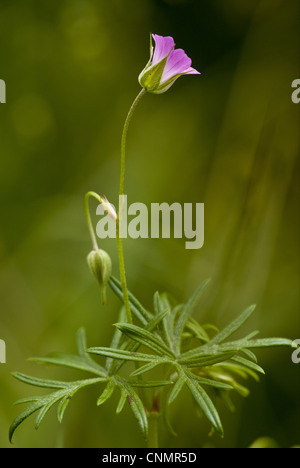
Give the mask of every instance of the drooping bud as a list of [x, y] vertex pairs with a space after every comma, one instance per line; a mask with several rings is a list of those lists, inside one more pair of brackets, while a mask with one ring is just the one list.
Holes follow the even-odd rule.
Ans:
[[101, 204], [104, 210], [111, 218], [115, 220], [117, 219], [117, 215], [115, 210], [113, 206], [107, 199], [105, 196], [102, 196], [101, 199]]
[[106, 302], [106, 287], [110, 277], [111, 276], [112, 264], [110, 256], [103, 250], [99, 249], [90, 252], [87, 258], [87, 261], [91, 271], [96, 278], [100, 286], [103, 304], [107, 303]]

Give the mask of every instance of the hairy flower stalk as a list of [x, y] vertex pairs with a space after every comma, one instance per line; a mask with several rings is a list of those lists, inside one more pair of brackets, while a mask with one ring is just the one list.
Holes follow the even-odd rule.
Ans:
[[[132, 323], [132, 315], [129, 301], [127, 283], [126, 277], [124, 256], [122, 240], [120, 234], [120, 230], [121, 208], [119, 201], [118, 213], [116, 221], [116, 233], [118, 250], [119, 260], [120, 276], [124, 298], [124, 302], [126, 313], [128, 323]], [[134, 101], [128, 113], [123, 129], [121, 144], [121, 152], [120, 175], [119, 200], [120, 200], [120, 196], [124, 195], [125, 170], [126, 152], [126, 147], [127, 135], [130, 122], [135, 109], [141, 99], [146, 92], [143, 88]]]

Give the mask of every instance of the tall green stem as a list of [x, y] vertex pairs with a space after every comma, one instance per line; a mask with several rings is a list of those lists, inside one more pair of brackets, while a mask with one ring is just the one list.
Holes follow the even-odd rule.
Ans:
[[124, 255], [121, 235], [120, 230], [120, 218], [121, 214], [120, 197], [124, 195], [125, 168], [126, 154], [126, 147], [127, 135], [130, 122], [135, 109], [140, 100], [146, 92], [143, 88], [134, 101], [128, 113], [124, 126], [122, 135], [121, 148], [121, 155], [120, 178], [119, 199], [119, 203], [118, 214], [116, 222], [116, 231], [118, 252], [119, 258], [120, 278], [122, 286], [123, 296], [127, 319], [128, 323], [132, 323], [132, 315], [130, 307], [126, 277]]

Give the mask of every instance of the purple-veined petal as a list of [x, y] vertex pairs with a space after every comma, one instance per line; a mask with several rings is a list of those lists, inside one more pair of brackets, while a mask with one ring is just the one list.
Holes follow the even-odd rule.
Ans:
[[186, 71], [182, 73], [186, 74], [200, 74], [198, 75], [202, 74], [195, 69], [191, 67], [192, 68], [190, 68]]
[[162, 77], [162, 82], [166, 82], [173, 77], [179, 74], [181, 74], [188, 70], [190, 70], [192, 61], [186, 54], [183, 49], [176, 49], [171, 52], [168, 58]]
[[153, 57], [152, 61], [152, 65], [154, 65], [158, 63], [169, 54], [172, 49], [175, 45], [174, 40], [173, 38], [169, 36], [165, 37], [153, 34], [153, 38], [155, 41], [155, 48]]

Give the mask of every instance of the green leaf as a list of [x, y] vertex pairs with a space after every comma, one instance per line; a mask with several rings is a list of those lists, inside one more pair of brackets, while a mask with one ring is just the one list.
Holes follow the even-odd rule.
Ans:
[[50, 394], [39, 397], [25, 398], [17, 403], [26, 403], [30, 401], [35, 401], [16, 417], [11, 426], [9, 432], [9, 440], [11, 441], [14, 433], [17, 428], [25, 419], [38, 410], [40, 410], [35, 422], [35, 427], [38, 428], [44, 417], [51, 407], [60, 400], [63, 400], [58, 409], [58, 419], [61, 421], [66, 405], [66, 399], [68, 399], [80, 389], [89, 385], [90, 385], [104, 381], [102, 378], [95, 378], [71, 382], [63, 382], [64, 386], [53, 386], [58, 382], [33, 378], [23, 374], [15, 373], [14, 376], [23, 382], [41, 387], [56, 388], [60, 389]]
[[189, 373], [190, 378], [191, 378], [196, 381], [200, 383], [199, 384], [211, 386], [216, 388], [220, 388], [226, 390], [231, 390], [233, 389], [232, 385], [226, 384], [222, 382], [215, 380], [204, 378], [196, 375], [192, 373]]
[[42, 397], [40, 396], [31, 396], [33, 397], [29, 397], [23, 398], [18, 400], [13, 403], [14, 405], [18, 405], [26, 403], [30, 403], [40, 401]]
[[240, 351], [251, 348], [258, 348], [284, 346], [292, 346], [292, 341], [288, 339], [282, 338], [267, 338], [263, 339], [259, 339], [253, 340], [242, 339], [234, 341], [221, 344], [211, 341], [205, 345], [201, 346], [182, 354], [180, 359], [186, 361], [199, 358], [203, 355], [214, 354], [231, 353], [236, 354]]
[[168, 309], [164, 310], [159, 314], [150, 320], [148, 324], [145, 328], [146, 330], [150, 331], [150, 332], [155, 330], [166, 316], [168, 313]]
[[42, 421], [47, 413], [52, 407], [53, 405], [59, 401], [62, 397], [62, 393], [63, 392], [59, 391], [55, 393], [48, 396], [48, 403], [45, 403], [41, 409], [40, 410], [36, 418], [35, 423], [35, 428], [38, 429]]
[[11, 374], [16, 378], [24, 383], [34, 386], [39, 387], [50, 388], [54, 389], [56, 388], [60, 389], [65, 388], [69, 386], [69, 382], [55, 381], [46, 379], [42, 379], [34, 377], [29, 376], [18, 372], [15, 372]]
[[205, 330], [202, 326], [199, 325], [197, 321], [191, 318], [187, 321], [186, 325], [186, 329], [190, 331], [195, 337], [196, 338], [200, 340], [205, 342], [205, 343], [209, 341], [209, 337]]
[[171, 307], [169, 301], [165, 295], [160, 296], [157, 291], [154, 295], [154, 308], [157, 316], [161, 314], [161, 313], [165, 311], [167, 312], [162, 321], [160, 328], [161, 333], [165, 342], [170, 350], [174, 355], [173, 342], [173, 331], [171, 311]]
[[[150, 332], [154, 331], [164, 317], [167, 312], [167, 311], [162, 312], [159, 316], [155, 316], [147, 325], [145, 329]], [[123, 365], [125, 361], [119, 360], [120, 361], [115, 360], [112, 366], [110, 373], [112, 374], [116, 374], [120, 369]], [[130, 342], [127, 347], [127, 351], [132, 352], [136, 352], [137, 350], [140, 346], [140, 344], [135, 342]]]
[[293, 341], [288, 339], [282, 338], [262, 338], [264, 339], [259, 339], [247, 341], [247, 348], [255, 348], [274, 347], [279, 347], [284, 346], [293, 347]]
[[164, 343], [159, 337], [157, 337], [150, 332], [142, 328], [135, 325], [124, 323], [118, 323], [114, 325], [130, 338], [138, 343], [147, 347], [153, 351], [160, 355], [166, 355], [171, 358], [175, 358], [175, 356], [172, 352]]
[[185, 383], [185, 378], [183, 377], [178, 377], [178, 378], [171, 391], [168, 400], [168, 404], [170, 404], [175, 400], [182, 389]]
[[86, 341], [86, 337], [84, 328], [80, 328], [77, 333], [77, 345], [79, 356], [75, 355], [71, 355], [59, 353], [53, 353], [50, 355], [42, 358], [40, 357], [34, 357], [27, 359], [30, 361], [36, 362], [40, 364], [54, 365], [72, 368], [89, 372], [103, 377], [107, 377], [107, 371], [101, 366], [95, 362], [87, 352]]
[[257, 330], [252, 332], [243, 339], [248, 340], [249, 340], [253, 338], [259, 334], [259, 331]]
[[156, 367], [156, 366], [165, 362], [158, 359], [154, 361], [144, 365], [140, 367], [133, 372], [132, 371], [131, 376], [137, 376], [149, 371]]
[[127, 393], [125, 389], [123, 387], [121, 390], [121, 394], [119, 402], [116, 410], [116, 414], [120, 414], [123, 409], [125, 404], [127, 400]]
[[258, 365], [255, 363], [239, 356], [236, 356], [232, 358], [233, 361], [238, 363], [261, 374], [265, 374], [264, 370]]
[[20, 424], [32, 414], [38, 410], [44, 405], [43, 401], [36, 401], [19, 414], [14, 420], [10, 427], [9, 432], [9, 441], [12, 442], [12, 438], [15, 431]]
[[182, 333], [187, 322], [202, 293], [208, 284], [210, 280], [205, 280], [200, 284], [184, 307], [181, 313], [178, 318], [177, 322], [175, 326], [174, 334], [176, 349], [179, 353], [180, 349], [181, 339]]
[[87, 346], [86, 339], [86, 335], [85, 330], [82, 326], [77, 332], [76, 337], [77, 343], [77, 347], [79, 355], [85, 358], [85, 359], [89, 359], [90, 358], [86, 353]]
[[125, 390], [127, 395], [127, 400], [135, 416], [144, 435], [147, 436], [148, 430], [148, 419], [145, 410], [144, 406], [138, 395], [128, 383], [122, 379], [118, 377], [116, 380], [117, 384], [120, 388]]
[[57, 409], [57, 418], [60, 424], [62, 422], [64, 415], [65, 411], [71, 400], [71, 395], [66, 395], [68, 396], [63, 397], [59, 403]]
[[203, 412], [211, 423], [214, 428], [216, 432], [223, 436], [223, 429], [218, 412], [217, 411], [209, 396], [201, 386], [195, 382], [195, 380], [191, 378], [186, 374], [184, 374], [185, 376], [186, 383], [192, 394], [195, 400], [198, 404]]
[[114, 391], [116, 385], [114, 381], [115, 380], [110, 380], [104, 390], [100, 396], [97, 401], [97, 406], [99, 406], [105, 403], [112, 395]]
[[232, 373], [239, 376], [244, 379], [247, 379], [249, 375], [250, 376], [252, 377], [257, 381], [259, 381], [259, 379], [256, 372], [249, 368], [235, 362], [232, 359], [222, 363], [221, 364], [220, 366], [214, 366], [213, 369], [213, 374], [218, 376], [218, 372], [220, 372], [219, 377], [222, 378], [223, 376], [224, 369], [228, 371], [231, 375]]
[[54, 365], [67, 367], [80, 370], [86, 371], [103, 377], [107, 377], [107, 373], [105, 369], [101, 366], [99, 366], [96, 362], [87, 360], [87, 359], [81, 356], [62, 354], [56, 353], [46, 357], [32, 357], [27, 360], [35, 362], [42, 364]]
[[225, 361], [229, 359], [235, 355], [235, 352], [230, 351], [230, 352], [215, 353], [209, 354], [202, 354], [194, 356], [190, 358], [186, 358], [182, 357], [182, 358], [178, 360], [178, 363], [186, 366], [191, 368], [194, 367], [200, 367], [209, 366]]
[[127, 383], [133, 387], [144, 388], [152, 388], [170, 385], [174, 382], [170, 381], [164, 380], [158, 381], [160, 380], [150, 381], [146, 381], [138, 380], [134, 381], [130, 380], [127, 380]]
[[242, 314], [238, 317], [212, 339], [208, 344], [208, 346], [221, 343], [229, 337], [234, 333], [249, 319], [256, 307], [256, 305], [252, 305], [242, 312]]
[[[129, 361], [146, 362], [152, 362], [153, 360], [157, 360], [157, 356], [148, 354], [139, 353], [131, 351], [121, 350], [102, 347], [96, 347], [94, 348], [88, 348], [90, 353], [108, 357], [112, 357], [114, 359]], [[164, 362], [169, 362], [162, 358], [160, 359]]]
[[257, 363], [257, 358], [255, 354], [251, 351], [248, 349], [243, 349], [240, 351], [242, 351], [244, 355], [245, 355], [251, 360], [256, 363]]
[[[243, 339], [231, 342], [224, 343], [219, 345], [214, 345], [210, 346], [206, 345], [201, 348], [202, 352], [209, 352], [207, 351], [223, 353], [228, 352], [234, 352], [236, 353], [245, 349], [254, 348], [276, 347], [283, 346], [287, 346], [291, 347], [293, 342], [291, 340], [283, 338], [265, 338], [263, 339], [249, 340]], [[185, 353], [185, 359], [188, 354], [193, 354], [191, 353]]]

